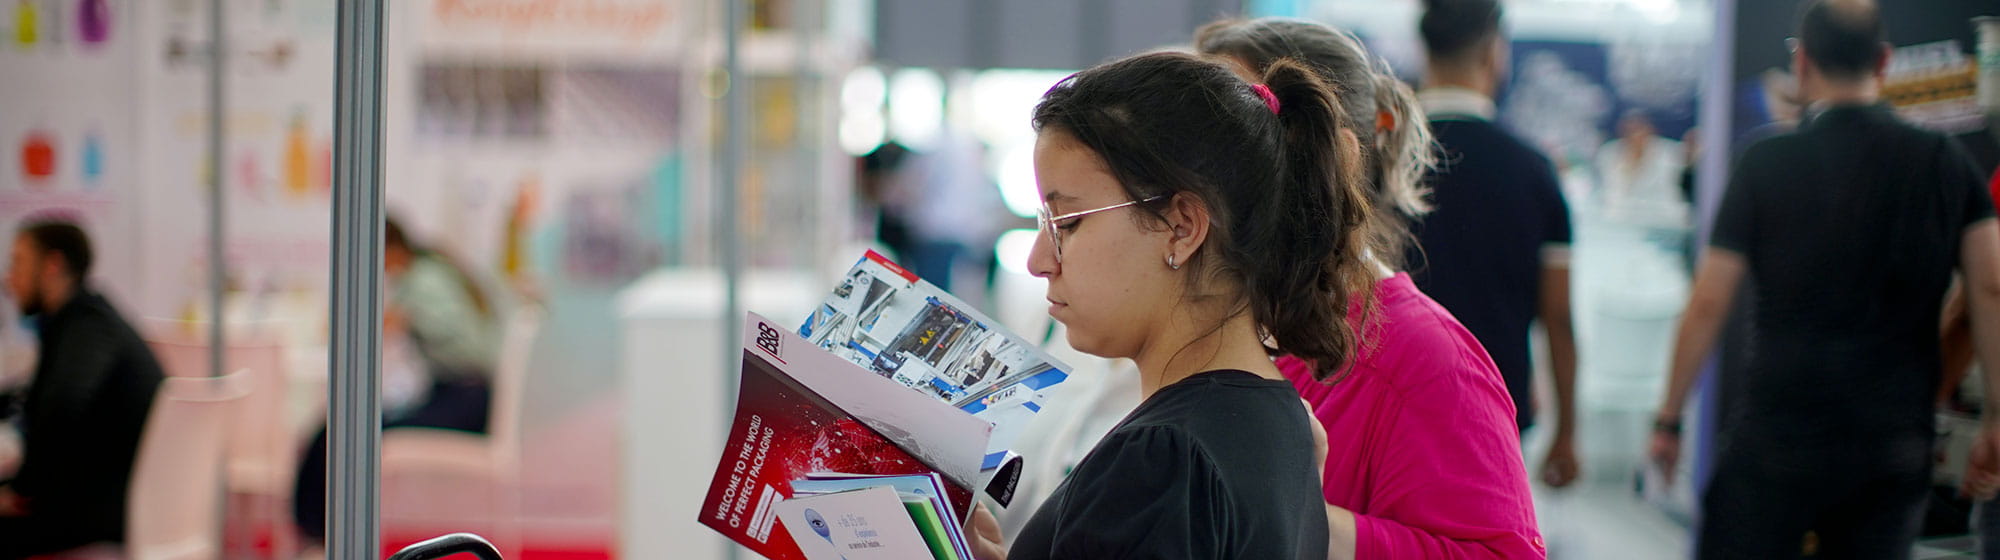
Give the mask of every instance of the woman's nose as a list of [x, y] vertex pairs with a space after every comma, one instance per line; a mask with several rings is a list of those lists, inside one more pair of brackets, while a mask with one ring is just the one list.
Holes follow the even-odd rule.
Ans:
[[1033, 277], [1048, 278], [1060, 272], [1060, 264], [1055, 254], [1053, 240], [1045, 230], [1037, 234], [1037, 238], [1028, 256], [1027, 268]]

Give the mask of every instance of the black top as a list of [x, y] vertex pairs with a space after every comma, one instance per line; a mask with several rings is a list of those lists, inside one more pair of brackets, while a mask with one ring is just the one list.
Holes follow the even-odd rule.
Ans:
[[1732, 174], [1709, 244], [1744, 255], [1758, 304], [1753, 317], [1754, 349], [1735, 420], [1725, 424], [1800, 441], [1846, 441], [1865, 436], [1902, 436], [1929, 432], [1933, 425], [1933, 400], [1940, 375], [1939, 326], [1941, 302], [1959, 260], [1961, 237], [1968, 226], [1995, 215], [1978, 171], [1954, 140], [1904, 124], [1883, 105], [1829, 108], [1793, 133], [1768, 138], [1748, 148]]
[[1566, 250], [1572, 238], [1569, 215], [1554, 168], [1543, 155], [1497, 125], [1480, 119], [1450, 118], [1430, 121], [1440, 147], [1439, 168], [1428, 178], [1435, 210], [1412, 224], [1418, 243], [1406, 260], [1416, 286], [1452, 313], [1481, 343], [1500, 371], [1515, 405], [1517, 428], [1524, 430], [1533, 423], [1529, 329], [1538, 312], [1545, 249]]
[[39, 319], [39, 360], [24, 404], [22, 465], [9, 487], [28, 500], [33, 514], [72, 519], [79, 525], [89, 525], [107, 539], [122, 539], [127, 488], [143, 428], [162, 375], [161, 368], [142, 339], [102, 296], [83, 291], [60, 309]]
[[1309, 417], [1295, 391], [1287, 381], [1264, 379], [1243, 371], [1223, 370], [1199, 374], [1159, 390], [1106, 435], [1032, 516], [1011, 547], [1009, 557], [1015, 560], [1064, 559], [1325, 559], [1328, 535]]

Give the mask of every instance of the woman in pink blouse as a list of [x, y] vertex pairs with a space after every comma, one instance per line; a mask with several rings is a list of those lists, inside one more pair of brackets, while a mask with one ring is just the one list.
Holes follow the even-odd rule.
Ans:
[[[1276, 361], [1324, 426], [1328, 440], [1323, 489], [1328, 503], [1331, 558], [1546, 558], [1546, 551], [1538, 533], [1515, 421], [1515, 410], [1498, 370], [1476, 339], [1446, 310], [1419, 291], [1406, 274], [1395, 273], [1383, 262], [1372, 309], [1350, 313], [1350, 321], [1360, 321], [1364, 339], [1351, 370], [1332, 384], [1315, 381], [1310, 363], [1286, 355]], [[1228, 57], [1253, 74], [1279, 58], [1303, 59], [1340, 89], [1355, 132], [1373, 133], [1359, 144], [1369, 151], [1379, 225], [1398, 239], [1408, 239], [1403, 216], [1418, 216], [1428, 210], [1418, 183], [1434, 161], [1426, 120], [1407, 87], [1382, 70], [1353, 36], [1319, 24], [1290, 19], [1268, 18], [1214, 22], [1197, 31], [1196, 46], [1203, 53]]]

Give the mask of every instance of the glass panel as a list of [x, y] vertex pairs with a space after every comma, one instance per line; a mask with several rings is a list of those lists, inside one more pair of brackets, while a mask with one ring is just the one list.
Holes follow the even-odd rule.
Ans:
[[[10, 288], [0, 340], [0, 408], [0, 480], [23, 478], [0, 486], [0, 515], [7, 515], [9, 492], [29, 498], [29, 512], [61, 511], [66, 506], [110, 508], [107, 519], [131, 519], [122, 536], [114, 524], [87, 533], [89, 538], [125, 538], [130, 555], [185, 538], [228, 556], [289, 557], [310, 544], [297, 535], [291, 504], [300, 456], [322, 426], [326, 389], [334, 1], [273, 2], [228, 0], [224, 53], [224, 109], [211, 110], [210, 14], [208, 1], [24, 0], [5, 5], [6, 48], [0, 50], [0, 137], [9, 150], [0, 163], [0, 226], [24, 254], [10, 263]], [[86, 235], [93, 254], [82, 291], [70, 293], [55, 263], [69, 262], [60, 230], [26, 225], [71, 222]], [[61, 441], [94, 448], [89, 463], [75, 463], [47, 447]], [[37, 538], [58, 552], [87, 542], [56, 543], [47, 535], [0, 534], [9, 544]], [[82, 400], [50, 400], [66, 386], [94, 379], [100, 383], [71, 387]], [[73, 493], [68, 488], [102, 488], [102, 498]], [[216, 129], [222, 133], [222, 151], [211, 149]]]
[[[488, 9], [489, 4], [449, 1], [394, 2], [386, 70], [386, 211], [416, 250], [404, 267], [390, 250], [390, 316], [384, 350], [409, 349], [401, 368], [431, 372], [429, 391], [398, 407], [390, 376], [399, 366], [385, 353], [385, 409], [392, 410], [383, 448], [382, 524], [385, 546], [394, 547], [456, 530], [485, 534], [511, 557], [609, 558], [619, 547], [621, 500], [646, 494], [622, 488], [619, 464], [624, 439], [624, 292], [660, 270], [715, 266], [715, 207], [708, 142], [697, 127], [717, 124], [703, 94], [705, 66], [694, 53], [705, 35], [696, 18], [712, 9], [703, 3], [623, 0], [530, 13]], [[673, 353], [719, 354], [719, 345], [648, 340], [645, 344]], [[648, 365], [648, 375], [670, 377], [669, 361]], [[463, 411], [477, 409], [476, 423], [453, 424]], [[457, 428], [453, 433], [409, 429], [422, 426]], [[704, 324], [716, 325], [717, 313], [702, 314]]]

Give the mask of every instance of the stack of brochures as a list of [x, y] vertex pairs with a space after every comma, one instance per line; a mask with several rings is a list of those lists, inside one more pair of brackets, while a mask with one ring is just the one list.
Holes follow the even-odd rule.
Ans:
[[[847, 552], [890, 547], [873, 545], [864, 530], [845, 532], [837, 530], [859, 522], [866, 522], [868, 529], [878, 533], [891, 529], [901, 530], [903, 517], [883, 505], [892, 497], [908, 514], [909, 526], [921, 539], [928, 552], [926, 557], [941, 560], [971, 560], [971, 553], [958, 517], [944, 496], [945, 484], [937, 475], [886, 476], [816, 473], [793, 483], [794, 496], [779, 505], [779, 519], [810, 559], [835, 558], [857, 559]], [[871, 521], [868, 511], [883, 512]], [[874, 490], [889, 489], [893, 495]], [[829, 550], [836, 555], [820, 555]]]
[[742, 370], [734, 422], [702, 507], [699, 521], [755, 552], [773, 560], [896, 558], [969, 559], [963, 528], [980, 489], [1005, 504], [1019, 459], [1005, 450], [1046, 398], [1045, 389], [1064, 380], [1068, 369], [955, 298], [870, 251], [796, 334], [753, 312], [744, 323]]

